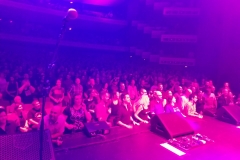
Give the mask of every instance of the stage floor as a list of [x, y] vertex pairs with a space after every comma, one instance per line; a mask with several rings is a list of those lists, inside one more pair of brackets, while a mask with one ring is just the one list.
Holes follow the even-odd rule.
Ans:
[[233, 125], [214, 119], [214, 118], [205, 116], [203, 119], [197, 119], [195, 118], [187, 119], [196, 132], [207, 136], [215, 141], [214, 143], [210, 143], [185, 151], [181, 150], [187, 154], [180, 156], [160, 146], [160, 145], [168, 140], [149, 131], [148, 126], [137, 127], [129, 132], [129, 131], [121, 127], [113, 128], [109, 135], [96, 137], [92, 138], [88, 138], [80, 133], [64, 136], [64, 143], [62, 147], [56, 149], [55, 154], [56, 160], [129, 160], [157, 160], [161, 159], [198, 160], [202, 159], [207, 160], [219, 159], [224, 160], [240, 160], [240, 129]]

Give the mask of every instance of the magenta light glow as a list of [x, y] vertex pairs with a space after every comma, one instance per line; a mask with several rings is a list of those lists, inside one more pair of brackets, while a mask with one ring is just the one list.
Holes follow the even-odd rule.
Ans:
[[240, 129], [240, 126], [235, 127], [239, 129]]

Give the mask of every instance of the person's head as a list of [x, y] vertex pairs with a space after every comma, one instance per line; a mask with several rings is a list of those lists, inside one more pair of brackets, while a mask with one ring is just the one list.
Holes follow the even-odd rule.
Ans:
[[101, 96], [102, 101], [106, 103], [108, 102], [110, 98], [110, 94], [106, 92], [104, 93], [102, 93]]
[[133, 78], [131, 81], [131, 85], [134, 86], [135, 84], [135, 80]]
[[98, 93], [95, 89], [89, 89], [89, 97], [95, 97], [99, 94]]
[[107, 89], [108, 89], [109, 85], [107, 82], [104, 84], [104, 88]]
[[120, 93], [117, 91], [116, 90], [113, 94], [113, 99], [119, 99], [120, 97]]
[[39, 110], [41, 107], [41, 105], [39, 101], [38, 100], [34, 100], [32, 104], [34, 109]]
[[172, 97], [173, 96], [172, 91], [168, 90], [166, 94], [167, 97]]
[[214, 93], [215, 93], [216, 88], [213, 86], [212, 85], [211, 92]]
[[227, 82], [225, 83], [224, 84], [224, 88], [229, 88], [229, 83]]
[[6, 111], [4, 107], [0, 106], [0, 126], [6, 125], [7, 120], [7, 116]]
[[120, 83], [120, 90], [125, 90], [125, 84], [124, 83]]
[[178, 93], [182, 93], [183, 91], [183, 90], [182, 86], [178, 86], [177, 91]]
[[196, 87], [193, 86], [191, 87], [192, 93], [196, 93]]
[[141, 95], [146, 95], [147, 93], [146, 89], [141, 89], [140, 92]]
[[155, 99], [158, 100], [162, 100], [162, 93], [159, 91], [155, 91], [154, 94]]
[[76, 78], [75, 81], [75, 82], [78, 86], [81, 82], [80, 78]]
[[158, 84], [158, 89], [159, 91], [163, 91], [163, 84], [161, 83]]
[[57, 87], [61, 87], [61, 80], [59, 79], [56, 81], [56, 85]]
[[229, 90], [227, 89], [223, 89], [222, 93], [223, 91], [222, 95], [226, 97], [230, 96], [229, 95]]
[[185, 94], [188, 98], [192, 93], [192, 90], [190, 89], [186, 89]]
[[130, 98], [129, 94], [122, 94], [121, 96], [121, 100], [123, 103], [124, 104], [129, 104], [130, 102]]
[[95, 80], [92, 78], [89, 79], [89, 84], [90, 86], [94, 86], [95, 84]]
[[58, 118], [61, 113], [61, 107], [59, 106], [53, 106], [50, 112], [50, 113], [49, 117], [51, 121], [56, 122]]
[[198, 95], [192, 94], [191, 94], [189, 98], [189, 100], [193, 102], [194, 103], [196, 103], [198, 99], [197, 96]]
[[202, 98], [204, 94], [204, 93], [201, 89], [198, 93], [198, 99]]
[[18, 104], [22, 103], [21, 98], [20, 96], [15, 96], [14, 101], [14, 103]]
[[75, 95], [74, 98], [74, 104], [78, 106], [82, 104], [82, 96], [80, 95]]

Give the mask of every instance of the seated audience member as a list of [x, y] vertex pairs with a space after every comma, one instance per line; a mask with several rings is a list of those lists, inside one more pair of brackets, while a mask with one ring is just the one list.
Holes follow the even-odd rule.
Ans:
[[204, 95], [203, 91], [200, 90], [198, 94], [198, 99], [196, 103], [196, 110], [199, 114], [203, 114], [204, 106], [205, 104]]
[[90, 122], [92, 117], [91, 116], [90, 112], [88, 112], [85, 105], [82, 101], [82, 95], [75, 95], [74, 100], [74, 102], [73, 106], [65, 108], [65, 109], [63, 112], [64, 115], [66, 120], [65, 125], [65, 133], [69, 133], [82, 131], [82, 130], [84, 127], [84, 123], [89, 122]]
[[160, 114], [164, 113], [164, 108], [163, 104], [162, 93], [159, 91], [155, 91], [154, 94], [154, 99], [150, 101], [150, 106], [149, 106], [151, 114]]
[[7, 116], [7, 115], [6, 111], [4, 107], [0, 106], [0, 135], [10, 134], [14, 134], [19, 132], [19, 125], [17, 121], [15, 120], [17, 119], [9, 119]]
[[210, 87], [206, 89], [206, 92], [204, 96], [205, 103], [204, 107], [204, 111], [206, 109], [216, 109], [217, 107], [217, 100], [214, 93], [211, 92], [211, 88]]
[[101, 92], [99, 93], [109, 93], [109, 85], [106, 81], [106, 84], [105, 82], [102, 88], [101, 87]]
[[186, 110], [185, 109], [185, 107], [189, 101], [189, 97], [192, 93], [191, 89], [186, 89], [184, 95], [180, 97], [179, 102], [177, 102], [179, 107], [181, 108], [178, 108], [182, 111]]
[[14, 98], [14, 97], [18, 95], [18, 84], [15, 80], [13, 76], [11, 76], [9, 82], [7, 84], [6, 91], [7, 95], [6, 98], [11, 104], [12, 102]]
[[108, 120], [106, 120], [110, 123], [112, 124], [110, 125], [114, 125], [114, 121], [113, 121], [116, 117], [117, 116], [117, 112], [119, 108], [121, 102], [120, 101], [120, 96], [119, 92], [115, 92], [114, 94], [113, 92], [113, 96], [110, 104], [109, 105], [109, 111], [110, 115], [108, 116]]
[[[37, 130], [40, 122], [42, 118], [42, 111], [40, 102], [38, 100], [34, 100], [32, 104], [32, 106], [33, 106], [31, 110], [30, 109], [27, 115], [28, 126], [30, 130]], [[46, 114], [46, 111], [44, 111], [44, 115], [43, 116], [47, 115]]]
[[121, 94], [127, 94], [128, 92], [126, 89], [125, 84], [121, 82], [119, 86], [119, 92], [121, 97]]
[[49, 97], [51, 101], [53, 106], [55, 105], [62, 106], [62, 102], [64, 98], [64, 92], [65, 94], [64, 89], [65, 88], [61, 87], [61, 80], [57, 80], [56, 82], [56, 86], [52, 87], [49, 93]]
[[[63, 135], [65, 127], [65, 119], [63, 115], [61, 115], [61, 110], [63, 109], [59, 106], [53, 106], [51, 110], [49, 115], [44, 116], [44, 129], [47, 130], [47, 128], [50, 132], [52, 140], [53, 143], [57, 145], [61, 145], [62, 144], [61, 137]], [[41, 124], [41, 120], [40, 123], [39, 128], [40, 130]]]
[[183, 97], [183, 90], [182, 86], [178, 86], [176, 90], [176, 94], [175, 92], [174, 97], [175, 97], [177, 102], [179, 102], [179, 101], [181, 97], [182, 95]]
[[110, 113], [109, 112], [109, 100], [110, 96], [109, 93], [102, 93], [101, 97], [101, 101], [97, 104], [95, 109], [96, 117], [98, 121], [107, 121], [107, 119]]
[[133, 127], [133, 125], [139, 125], [138, 123], [134, 121], [131, 115], [131, 113], [128, 108], [128, 106], [130, 103], [130, 96], [127, 94], [122, 94], [121, 97], [122, 104], [119, 107], [116, 118], [115, 120], [118, 125], [125, 127], [129, 129], [132, 129]]
[[227, 89], [223, 89], [222, 95], [218, 98], [217, 103], [217, 108], [220, 108], [224, 106], [229, 106], [229, 105], [231, 101], [229, 95], [229, 90]]
[[229, 92], [229, 97], [230, 101], [229, 105], [234, 105], [234, 101], [235, 95], [234, 96], [232, 92]]
[[24, 104], [23, 105], [22, 100], [20, 96], [16, 96], [14, 99], [13, 103], [9, 106], [7, 108], [7, 112], [8, 114], [13, 113], [14, 113], [16, 109], [20, 106], [22, 106], [23, 108]]
[[182, 112], [180, 110], [176, 105], [176, 99], [173, 95], [172, 97], [168, 97], [166, 106], [165, 107], [165, 113]]
[[0, 91], [0, 106], [3, 106], [5, 108], [10, 105], [9, 101], [8, 101], [4, 99], [3, 100], [3, 95]]
[[132, 104], [133, 104], [133, 102], [137, 99], [138, 95], [138, 93], [137, 88], [135, 84], [135, 80], [132, 79], [130, 83], [130, 85], [128, 85], [127, 90], [130, 96]]
[[83, 88], [81, 84], [80, 78], [76, 78], [75, 83], [76, 84], [73, 84], [68, 92], [68, 97], [72, 103], [74, 100], [73, 98], [77, 95], [80, 95], [82, 98], [83, 94]]
[[167, 100], [168, 98], [173, 96], [172, 91], [168, 90], [169, 91], [166, 91], [163, 101], [163, 106], [165, 106], [167, 104]]
[[235, 104], [240, 107], [240, 93], [238, 96]]
[[22, 85], [18, 90], [19, 93], [22, 99], [22, 102], [25, 104], [31, 104], [33, 101], [33, 95], [35, 91], [35, 88], [31, 85], [28, 74], [25, 74], [24, 76], [24, 80], [22, 81]]
[[90, 89], [88, 92], [88, 96], [87, 96], [88, 98], [84, 100], [84, 104], [86, 105], [87, 109], [91, 114], [94, 121], [96, 118], [95, 111], [96, 105], [97, 105], [99, 101], [98, 94], [97, 90], [93, 89]]
[[148, 123], [148, 121], [150, 118], [148, 115], [149, 112], [148, 108], [149, 104], [149, 99], [148, 95], [143, 95], [136, 103], [135, 101], [136, 112], [135, 110], [134, 116], [137, 120], [144, 123]]
[[202, 118], [204, 117], [200, 114], [196, 112], [196, 103], [198, 99], [197, 100], [197, 95], [192, 94], [189, 98], [189, 102], [187, 104], [185, 108], [185, 115], [190, 116], [201, 118]]

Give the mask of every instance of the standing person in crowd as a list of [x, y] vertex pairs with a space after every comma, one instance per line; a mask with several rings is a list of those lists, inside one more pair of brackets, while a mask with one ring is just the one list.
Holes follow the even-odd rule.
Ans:
[[64, 109], [63, 113], [65, 117], [66, 120], [65, 125], [65, 133], [69, 133], [82, 131], [84, 127], [84, 123], [89, 122], [90, 122], [92, 118], [90, 112], [87, 111], [86, 106], [83, 102], [82, 97], [81, 95], [75, 95], [74, 98], [74, 104], [71, 106]]
[[[63, 115], [61, 115], [62, 108], [60, 107], [62, 106], [53, 106], [49, 114], [45, 116], [44, 117], [44, 127], [45, 131], [47, 129], [50, 131], [52, 142], [57, 145], [61, 145], [62, 143], [62, 142], [61, 138], [64, 132], [65, 126], [65, 119]], [[40, 122], [39, 129], [40, 129], [41, 124], [41, 120]]]
[[7, 84], [6, 91], [7, 95], [6, 99], [7, 97], [7, 101], [8, 99], [11, 104], [12, 102], [14, 98], [14, 97], [18, 95], [18, 85], [17, 80], [16, 82], [13, 76], [11, 76], [8, 83]]
[[190, 116], [201, 118], [203, 118], [203, 116], [201, 114], [197, 113], [196, 108], [196, 103], [198, 99], [197, 100], [197, 95], [191, 94], [189, 98], [189, 100], [184, 109], [185, 113], [185, 115]]
[[61, 80], [58, 79], [56, 82], [56, 86], [52, 87], [49, 93], [49, 97], [51, 101], [53, 106], [55, 105], [62, 106], [62, 102], [64, 98], [64, 89], [61, 85], [61, 83], [62, 85]]
[[132, 113], [129, 110], [128, 106], [130, 103], [130, 96], [127, 94], [122, 94], [121, 97], [122, 104], [119, 107], [116, 118], [115, 120], [118, 125], [125, 127], [129, 129], [132, 129], [133, 127], [133, 125], [139, 125], [138, 123], [134, 121], [132, 117]]
[[22, 82], [22, 86], [20, 87], [18, 91], [22, 99], [22, 102], [25, 104], [31, 104], [33, 102], [34, 98], [34, 96], [35, 88], [31, 85], [28, 74], [24, 74], [24, 78]]

